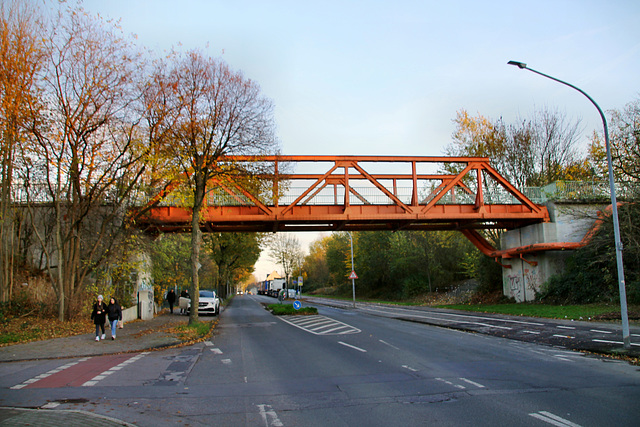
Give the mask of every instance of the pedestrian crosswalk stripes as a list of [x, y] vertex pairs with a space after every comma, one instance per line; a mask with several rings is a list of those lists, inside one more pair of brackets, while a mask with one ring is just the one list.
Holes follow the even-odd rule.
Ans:
[[316, 335], [335, 335], [356, 334], [361, 332], [361, 330], [355, 327], [339, 321], [321, 315], [301, 316], [297, 316], [278, 316], [279, 319], [289, 324]]

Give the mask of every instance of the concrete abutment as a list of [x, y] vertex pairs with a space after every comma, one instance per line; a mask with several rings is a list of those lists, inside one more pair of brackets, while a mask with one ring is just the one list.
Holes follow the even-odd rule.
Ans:
[[[606, 205], [555, 203], [548, 203], [547, 208], [550, 215], [551, 222], [531, 225], [505, 232], [501, 238], [501, 250], [524, 247], [537, 244], [563, 242], [579, 243], [583, 240], [598, 218], [597, 212], [604, 209]], [[549, 250], [545, 251], [532, 251], [520, 254], [519, 257], [502, 258], [500, 261], [503, 266], [503, 294], [508, 297], [512, 297], [518, 302], [533, 301], [543, 285], [553, 276], [563, 272], [567, 258], [573, 254], [574, 250]]]

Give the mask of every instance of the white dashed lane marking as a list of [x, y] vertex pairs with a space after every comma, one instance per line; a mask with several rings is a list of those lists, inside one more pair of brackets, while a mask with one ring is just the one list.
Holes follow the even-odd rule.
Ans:
[[485, 386], [479, 383], [469, 380], [465, 378], [458, 378], [461, 380], [467, 383], [475, 386], [479, 388], [485, 388]]
[[347, 343], [341, 342], [343, 341], [338, 341], [338, 343], [342, 345], [359, 351], [365, 353], [368, 351], [364, 349], [363, 349]]
[[435, 378], [435, 380], [439, 381], [452, 386], [454, 387], [462, 390], [467, 388], [466, 386], [452, 382], [459, 380], [478, 388], [485, 388], [485, 386], [477, 382], [464, 378], [461, 377], [456, 379], [452, 379], [452, 381], [442, 378]]
[[125, 355], [127, 354], [89, 357], [84, 357], [29, 379], [20, 384], [11, 387], [11, 389], [34, 388], [49, 388], [93, 386], [102, 380], [132, 363], [137, 361], [148, 353], [144, 352], [136, 355]]
[[529, 413], [530, 416], [550, 424], [560, 427], [580, 427], [579, 425], [572, 422], [549, 412], [545, 411], [540, 411], [536, 413]]
[[118, 371], [132, 363], [137, 361], [148, 354], [148, 352], [144, 352], [132, 357], [117, 365], [112, 367], [109, 369], [96, 376], [90, 380], [82, 384], [82, 386], [94, 386], [100, 381], [106, 378], [113, 373]]
[[90, 357], [86, 357], [76, 360], [78, 361], [71, 362], [54, 369], [27, 380], [20, 384], [11, 387], [11, 389], [20, 389], [37, 382], [52, 375], [56, 374], [78, 364], [90, 359]]

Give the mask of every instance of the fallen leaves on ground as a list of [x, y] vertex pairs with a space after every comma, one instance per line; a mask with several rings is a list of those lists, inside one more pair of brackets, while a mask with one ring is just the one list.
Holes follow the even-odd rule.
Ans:
[[94, 330], [94, 326], [91, 320], [87, 319], [63, 321], [63, 322], [53, 318], [27, 317], [15, 317], [2, 320], [4, 321], [0, 322], [0, 346], [5, 346], [15, 344], [76, 335], [89, 333]]

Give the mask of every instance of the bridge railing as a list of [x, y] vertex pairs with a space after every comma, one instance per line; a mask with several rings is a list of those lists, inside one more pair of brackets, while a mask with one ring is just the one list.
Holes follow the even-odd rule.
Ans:
[[[550, 201], [583, 201], [587, 202], [600, 201], [606, 202], [610, 197], [609, 182], [579, 181], [557, 181], [545, 186], [537, 187], [525, 187], [520, 191], [536, 204], [544, 204]], [[12, 193], [12, 200], [16, 203], [50, 203], [52, 199], [45, 184], [30, 184], [29, 192], [21, 185], [14, 185]], [[207, 195], [207, 204], [211, 206], [237, 206], [250, 204], [251, 200], [243, 194], [233, 196], [223, 191], [210, 190]], [[309, 205], [332, 205], [344, 199], [344, 188], [340, 187], [335, 191], [331, 188], [325, 188], [308, 202]], [[383, 205], [392, 203], [390, 198], [371, 187], [364, 187], [354, 186], [354, 190], [365, 197], [369, 203]], [[487, 203], [505, 204], [515, 204], [519, 202], [509, 193], [499, 190], [486, 192], [484, 196]], [[459, 192], [445, 195], [436, 204], [474, 204], [475, 195]], [[619, 199], [631, 198], [638, 190], [638, 186], [631, 183], [616, 183], [616, 193]], [[278, 197], [283, 204], [291, 203], [306, 190], [306, 186], [291, 187], [283, 194]], [[172, 195], [166, 195], [158, 206], [180, 206], [186, 204], [183, 197]], [[412, 186], [396, 187], [396, 195], [402, 202], [407, 204], [411, 202]], [[133, 204], [140, 205], [148, 200], [148, 192], [139, 192], [134, 198]], [[429, 191], [425, 188], [419, 192], [422, 201], [427, 198]], [[272, 193], [262, 197], [263, 201], [267, 203], [273, 199]], [[366, 204], [357, 198], [351, 204]]]
[[[392, 205], [396, 203], [378, 189], [370, 186], [350, 186], [351, 196], [350, 205]], [[338, 185], [335, 189], [327, 187], [299, 203], [298, 205], [317, 206], [342, 204], [345, 196], [345, 188]], [[206, 204], [210, 206], [239, 206], [253, 204], [252, 200], [244, 194], [236, 193], [232, 195], [224, 191], [212, 189], [207, 192]], [[474, 204], [476, 197], [475, 188], [470, 186], [471, 193], [461, 191], [449, 192], [435, 203], [439, 205], [468, 204]], [[500, 188], [496, 188], [491, 191], [485, 192], [485, 202], [491, 204], [516, 204], [520, 203], [514, 196]], [[285, 192], [278, 196], [279, 204], [284, 205], [291, 204], [307, 190], [306, 186], [288, 187]], [[394, 194], [402, 203], [411, 204], [413, 187], [395, 187]], [[167, 195], [157, 206], [183, 206], [187, 204], [184, 197]], [[431, 190], [423, 188], [417, 192], [421, 205], [430, 199]], [[257, 197], [266, 205], [273, 205], [275, 199], [270, 192]]]

